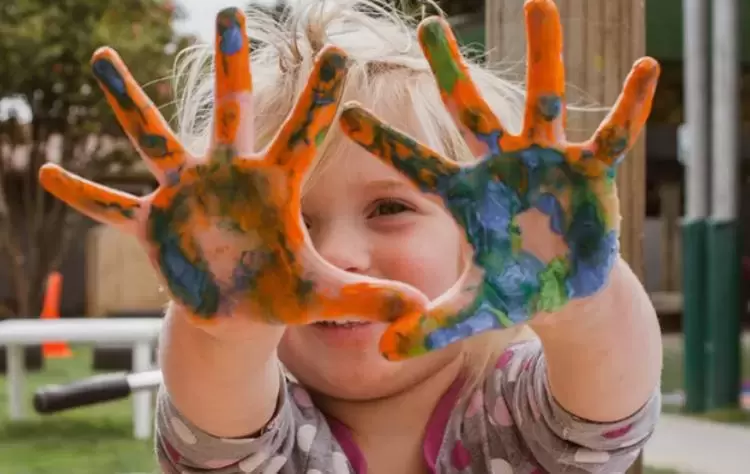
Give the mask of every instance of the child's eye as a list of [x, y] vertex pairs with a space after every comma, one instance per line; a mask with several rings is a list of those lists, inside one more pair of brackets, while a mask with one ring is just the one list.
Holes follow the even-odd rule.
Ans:
[[385, 199], [377, 202], [373, 210], [369, 215], [370, 218], [384, 216], [392, 215], [413, 210], [412, 208], [399, 201], [391, 199]]

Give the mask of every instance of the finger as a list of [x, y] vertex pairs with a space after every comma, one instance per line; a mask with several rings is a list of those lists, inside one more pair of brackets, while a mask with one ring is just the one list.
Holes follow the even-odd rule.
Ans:
[[390, 322], [407, 315], [426, 311], [429, 301], [425, 295], [417, 289], [405, 283], [364, 276], [345, 271], [331, 264], [310, 247], [306, 245], [307, 251], [303, 252], [307, 274], [313, 275], [320, 303], [319, 317], [328, 320], [344, 318], [355, 316], [371, 321]]
[[444, 158], [436, 152], [405, 134], [386, 124], [369, 112], [358, 105], [353, 103], [345, 105], [340, 119], [340, 123], [345, 134], [356, 143], [386, 163], [394, 167], [406, 176], [416, 185], [425, 192], [438, 192], [445, 191], [449, 178], [460, 171], [459, 165]]
[[623, 90], [610, 113], [603, 121], [590, 141], [586, 144], [570, 148], [567, 154], [570, 161], [584, 174], [592, 177], [601, 175], [620, 161], [631, 148], [641, 133], [651, 111], [652, 103], [661, 69], [655, 59], [643, 58], [635, 63], [625, 82]]
[[381, 338], [379, 348], [385, 358], [392, 361], [397, 361], [431, 352], [491, 330], [503, 329], [514, 325], [509, 317], [500, 311], [487, 305], [478, 305], [456, 313], [444, 309], [434, 310], [427, 314], [414, 314], [400, 319], [391, 324]]
[[412, 291], [406, 290], [395, 284], [364, 281], [344, 285], [336, 296], [321, 296], [321, 314], [325, 319], [330, 320], [349, 318], [353, 315], [368, 320], [382, 322], [390, 322], [402, 317], [421, 314], [426, 310], [425, 305], [426, 301]]
[[335, 118], [347, 71], [347, 59], [345, 53], [337, 47], [329, 46], [321, 51], [309, 76], [307, 84], [297, 101], [292, 111], [272, 143], [267, 154], [268, 160], [289, 169], [300, 179], [315, 157], [318, 148], [323, 142]]
[[[483, 285], [484, 271], [475, 265], [470, 265], [456, 284], [443, 295], [431, 303], [428, 311], [420, 314], [415, 314], [395, 320], [387, 329], [380, 341], [380, 350], [386, 359], [394, 361], [417, 356], [447, 345], [441, 339], [440, 333], [434, 337], [430, 336], [443, 328], [449, 328], [471, 317], [471, 310], [480, 296]], [[471, 258], [467, 257], [466, 263], [470, 262]]]
[[215, 101], [213, 149], [229, 150], [242, 156], [252, 153], [253, 147], [252, 82], [250, 63], [250, 50], [245, 16], [239, 8], [234, 7], [225, 9], [219, 12], [216, 19], [215, 68]]
[[83, 214], [101, 223], [113, 226], [130, 233], [135, 233], [138, 214], [141, 207], [140, 201], [137, 197], [89, 181], [69, 172], [54, 164], [45, 164], [40, 170], [39, 180], [41, 184], [48, 192]]
[[[518, 260], [504, 262], [499, 273], [485, 274], [484, 269], [475, 265], [470, 266], [454, 287], [432, 303], [429, 311], [423, 315], [400, 319], [391, 324], [380, 340], [380, 352], [389, 360], [398, 360], [437, 350], [488, 331], [504, 329], [526, 321], [536, 310], [541, 300], [538, 279], [549, 279], [549, 271], [531, 255], [521, 253]], [[518, 284], [524, 289], [518, 292]]]
[[187, 159], [185, 151], [154, 104], [138, 85], [116, 52], [109, 48], [101, 48], [93, 54], [92, 65], [94, 74], [120, 124], [154, 175], [161, 184], [170, 184], [176, 179], [176, 175]]
[[[253, 301], [261, 304], [254, 309], [264, 314], [273, 314], [275, 319], [286, 324], [307, 324], [320, 321], [355, 318], [367, 321], [390, 322], [407, 315], [425, 311], [428, 301], [418, 290], [402, 283], [385, 281], [351, 274], [334, 268], [318, 271], [321, 267], [330, 266], [325, 262], [317, 262], [316, 269], [306, 270], [297, 266], [297, 261], [288, 261], [281, 265], [276, 261], [271, 261], [263, 268], [254, 272], [256, 276], [252, 286]], [[305, 250], [300, 253], [304, 260]]]
[[527, 36], [527, 88], [528, 92], [524, 120], [523, 136], [530, 140], [536, 145], [549, 146], [564, 140], [565, 105], [564, 101], [565, 85], [564, 67], [562, 55], [562, 31], [559, 14], [553, 0], [528, 0], [525, 5]]
[[460, 53], [457, 41], [448, 23], [440, 17], [425, 19], [418, 28], [419, 42], [432, 70], [445, 105], [475, 156], [498, 155], [501, 151], [514, 149], [516, 138], [507, 132], [483, 98], [470, 76], [469, 68]]

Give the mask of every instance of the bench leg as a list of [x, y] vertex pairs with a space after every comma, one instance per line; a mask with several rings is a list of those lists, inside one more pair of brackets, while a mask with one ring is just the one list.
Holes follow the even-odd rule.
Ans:
[[[142, 390], [133, 393], [133, 409], [134, 437], [137, 439], [148, 439], [151, 434], [151, 413], [152, 409], [151, 390]], [[138, 343], [133, 348], [133, 358], [132, 365], [134, 373], [141, 373], [150, 370], [152, 366], [152, 345], [149, 343]]]
[[24, 357], [24, 347], [20, 345], [10, 345], [6, 347], [7, 373], [8, 378], [7, 383], [9, 410], [9, 417], [12, 421], [24, 419], [24, 380], [25, 376]]

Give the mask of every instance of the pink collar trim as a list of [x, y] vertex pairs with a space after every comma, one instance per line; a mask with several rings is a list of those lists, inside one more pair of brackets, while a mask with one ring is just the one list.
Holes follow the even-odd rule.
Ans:
[[[423, 444], [423, 454], [430, 474], [434, 474], [438, 456], [444, 439], [449, 420], [457, 402], [463, 381], [459, 376], [451, 385], [438, 402], [427, 424]], [[367, 474], [367, 465], [363, 454], [352, 438], [350, 429], [340, 421], [332, 417], [326, 417], [331, 431], [341, 447], [353, 468], [356, 474]]]

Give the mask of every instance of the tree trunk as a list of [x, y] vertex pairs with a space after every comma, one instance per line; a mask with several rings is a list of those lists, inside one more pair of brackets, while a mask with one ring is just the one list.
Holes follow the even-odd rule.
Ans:
[[[645, 53], [645, 19], [644, 2], [631, 0], [556, 0], [564, 30], [564, 57], [566, 62], [567, 96], [569, 105], [610, 107], [614, 104], [621, 90], [622, 85], [634, 62]], [[643, 279], [644, 269], [642, 239], [645, 214], [645, 142], [643, 135], [619, 168], [617, 181], [622, 217], [620, 242], [622, 254], [639, 277]], [[489, 63], [521, 64], [516, 72], [519, 78], [524, 78], [525, 35], [523, 13], [523, 0], [486, 0], [486, 46], [489, 53]], [[606, 113], [582, 112], [569, 112], [568, 135], [571, 140], [580, 140], [590, 137]], [[628, 474], [638, 474], [643, 472], [641, 456]]]

